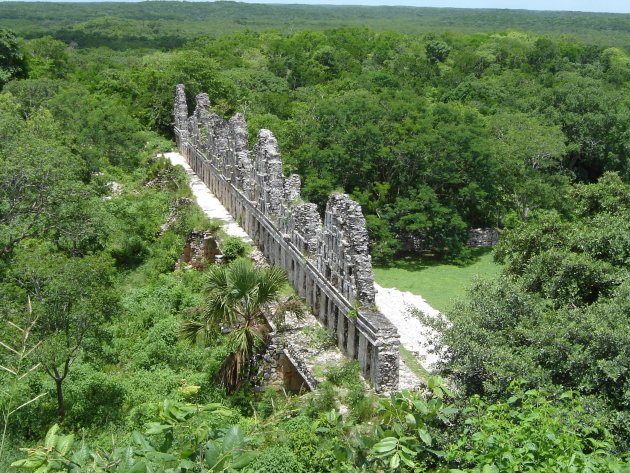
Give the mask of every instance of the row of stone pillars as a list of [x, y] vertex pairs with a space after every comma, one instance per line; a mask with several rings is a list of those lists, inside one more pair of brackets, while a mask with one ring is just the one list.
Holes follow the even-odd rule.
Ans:
[[186, 133], [176, 128], [177, 145], [194, 171], [233, 215], [271, 263], [281, 267], [287, 272], [290, 283], [307, 303], [323, 325], [335, 331], [339, 348], [352, 358], [358, 360], [362, 374], [373, 386], [376, 391], [392, 391], [398, 388], [399, 354], [399, 336], [395, 328], [376, 308], [354, 307], [317, 268], [316, 264], [293, 243], [290, 236], [282, 233], [276, 224], [257, 208], [257, 204], [251, 201], [223, 175], [189, 138]]

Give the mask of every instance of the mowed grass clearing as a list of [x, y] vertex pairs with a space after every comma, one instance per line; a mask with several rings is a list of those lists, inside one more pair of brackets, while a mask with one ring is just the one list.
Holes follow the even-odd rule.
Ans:
[[489, 248], [478, 248], [473, 250], [475, 254], [475, 259], [473, 263], [466, 266], [458, 266], [445, 263], [438, 258], [430, 256], [408, 256], [392, 261], [389, 265], [374, 266], [374, 273], [376, 282], [383, 287], [392, 288], [422, 296], [431, 306], [443, 312], [448, 310], [456, 299], [462, 298], [473, 280], [478, 276], [487, 277], [494, 277], [500, 274], [502, 266], [493, 261], [493, 251]]

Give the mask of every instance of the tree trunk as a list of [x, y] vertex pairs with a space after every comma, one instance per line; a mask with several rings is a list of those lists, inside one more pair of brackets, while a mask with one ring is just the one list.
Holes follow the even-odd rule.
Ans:
[[55, 378], [56, 388], [57, 393], [58, 411], [59, 420], [63, 420], [65, 416], [65, 408], [62, 387], [63, 378]]

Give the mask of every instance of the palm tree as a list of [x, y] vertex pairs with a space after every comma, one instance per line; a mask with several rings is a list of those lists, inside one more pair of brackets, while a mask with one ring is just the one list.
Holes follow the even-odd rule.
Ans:
[[286, 274], [279, 267], [257, 268], [249, 260], [240, 259], [229, 265], [218, 265], [210, 269], [204, 291], [207, 297], [206, 303], [195, 317], [184, 322], [181, 328], [182, 336], [194, 343], [205, 344], [220, 332], [228, 331], [226, 339], [230, 352], [219, 371], [219, 380], [232, 392], [239, 388], [244, 378], [244, 372], [257, 348], [263, 344], [264, 336], [270, 329], [266, 318], [276, 324], [282, 324], [287, 313], [292, 313], [299, 317], [303, 316], [303, 306], [297, 297], [281, 298], [281, 291], [287, 282]]

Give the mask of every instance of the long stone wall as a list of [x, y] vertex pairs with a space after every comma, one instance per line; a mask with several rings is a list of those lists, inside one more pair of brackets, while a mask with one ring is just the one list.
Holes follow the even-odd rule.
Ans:
[[358, 360], [362, 373], [378, 392], [397, 390], [399, 371], [399, 335], [396, 329], [375, 307], [374, 280], [368, 246], [368, 234], [360, 205], [344, 194], [334, 193], [329, 197], [323, 222], [314, 204], [305, 203], [301, 198], [301, 183], [299, 175], [283, 176], [281, 157], [276, 139], [270, 130], [259, 130], [257, 144], [249, 151], [247, 143], [248, 131], [244, 116], [238, 113], [228, 120], [211, 113], [207, 94], [198, 94], [194, 113], [189, 117], [184, 86], [180, 84], [176, 90], [174, 117], [177, 146], [195, 172], [240, 223], [270, 262], [286, 270], [291, 283], [308, 304], [323, 325], [335, 330], [339, 347], [351, 357]]

